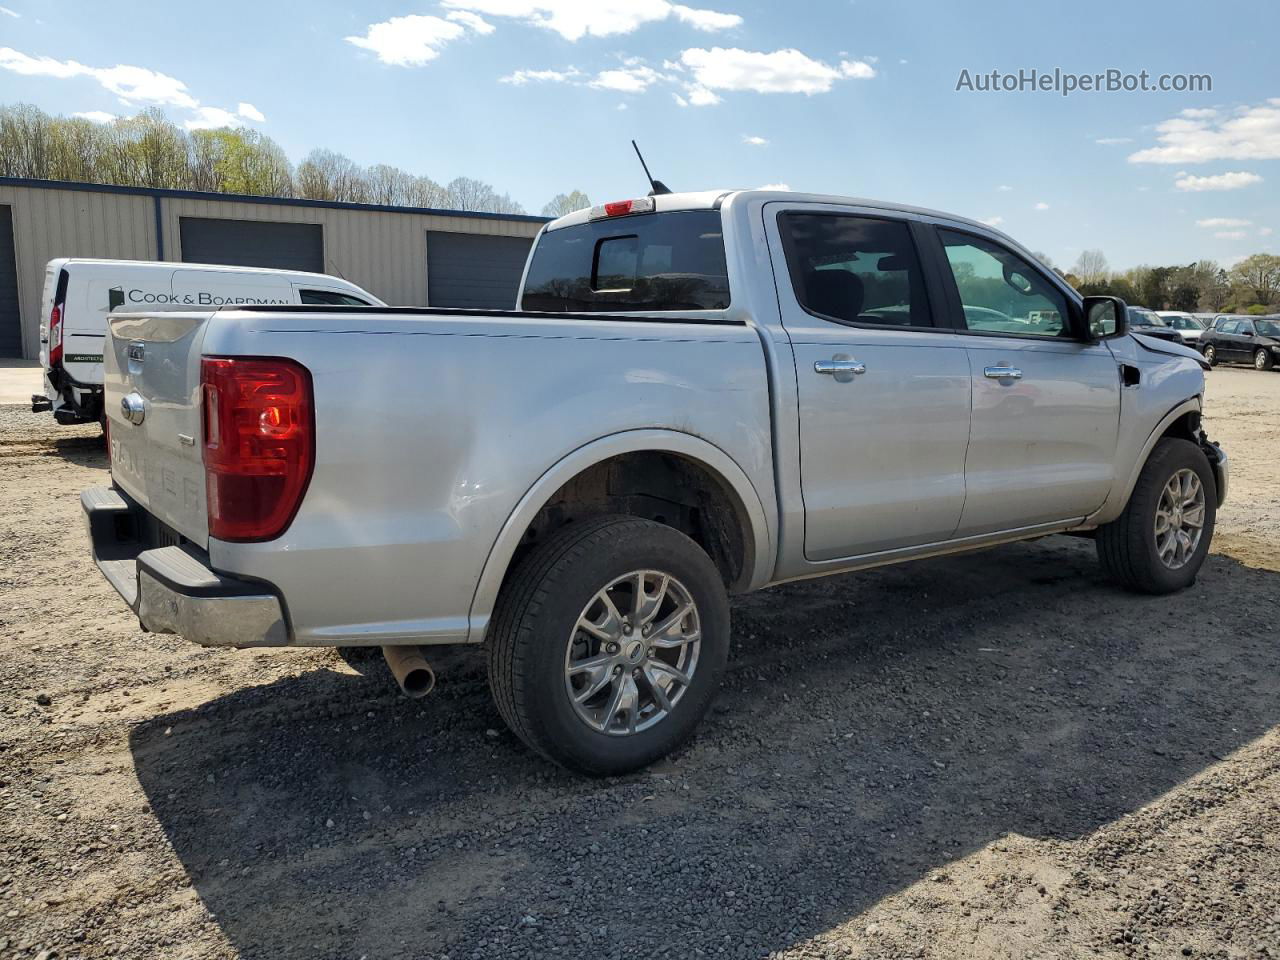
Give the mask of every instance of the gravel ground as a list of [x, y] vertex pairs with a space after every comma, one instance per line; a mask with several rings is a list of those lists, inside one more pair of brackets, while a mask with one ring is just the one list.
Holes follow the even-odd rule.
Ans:
[[692, 745], [648, 773], [604, 782], [579, 781], [532, 757], [500, 724], [474, 650], [442, 652], [439, 692], [419, 703], [400, 698], [377, 656], [315, 651], [203, 651], [171, 636], [143, 634], [88, 560], [76, 495], [107, 476], [95, 430], [63, 427], [9, 406], [0, 418], [0, 958], [141, 957], [221, 958], [724, 957], [1249, 957], [1280, 954], [1280, 401], [1280, 376], [1219, 368], [1210, 376], [1208, 429], [1232, 454], [1233, 490], [1211, 558], [1193, 589], [1160, 600], [1123, 593], [1101, 582], [1090, 543], [1065, 537], [775, 589], [736, 600], [730, 673], [718, 704]]

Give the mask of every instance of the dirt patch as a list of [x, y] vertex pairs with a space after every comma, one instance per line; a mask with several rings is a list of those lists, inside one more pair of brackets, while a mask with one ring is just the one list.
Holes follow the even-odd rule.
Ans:
[[67, 428], [9, 407], [0, 416], [0, 956], [119, 957], [905, 957], [1256, 956], [1280, 952], [1280, 546], [1280, 376], [1220, 368], [1210, 376], [1207, 428], [1230, 452], [1234, 483], [1212, 556], [1195, 587], [1170, 599], [1132, 596], [1102, 582], [1088, 542], [1060, 538], [781, 588], [737, 600], [730, 674], [718, 705], [691, 746], [643, 775], [598, 783], [573, 779], [535, 759], [500, 725], [474, 650], [442, 653], [439, 692], [421, 703], [400, 698], [376, 655], [319, 651], [203, 651], [173, 637], [143, 633], [87, 559], [77, 493], [107, 477], [95, 428]]

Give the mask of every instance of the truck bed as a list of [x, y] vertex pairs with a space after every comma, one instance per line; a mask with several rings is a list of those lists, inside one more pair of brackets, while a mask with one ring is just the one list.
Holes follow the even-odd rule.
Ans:
[[[218, 571], [271, 584], [285, 597], [305, 597], [291, 619], [292, 643], [307, 644], [462, 641], [478, 635], [488, 611], [471, 609], [477, 581], [501, 530], [529, 490], [558, 464], [599, 439], [648, 430], [675, 433], [722, 452], [743, 468], [762, 502], [772, 496], [773, 473], [768, 386], [758, 333], [744, 324], [694, 317], [370, 307], [268, 306], [199, 313], [169, 311], [112, 316], [106, 384], [115, 480], [132, 499], [176, 531]], [[265, 543], [229, 543], [208, 536], [198, 383], [201, 357], [290, 357], [309, 370], [314, 390], [315, 465], [301, 508], [283, 536]], [[141, 426], [122, 419], [121, 399], [138, 393], [149, 409]], [[404, 576], [420, 578], [421, 592], [403, 590]]]

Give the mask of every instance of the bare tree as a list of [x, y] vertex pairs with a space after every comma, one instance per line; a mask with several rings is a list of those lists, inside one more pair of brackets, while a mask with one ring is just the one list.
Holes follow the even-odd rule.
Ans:
[[297, 191], [299, 196], [310, 199], [335, 201], [368, 202], [369, 191], [364, 172], [360, 167], [344, 155], [326, 149], [316, 149], [311, 151], [297, 169]]
[[1092, 249], [1083, 251], [1069, 272], [1079, 278], [1082, 284], [1100, 283], [1109, 278], [1109, 266], [1106, 258], [1101, 250]]
[[364, 178], [368, 196], [368, 202], [378, 204], [404, 206], [411, 205], [411, 199], [415, 177], [404, 170], [384, 164], [377, 164], [366, 169]]
[[409, 205], [418, 207], [433, 208], [444, 208], [448, 206], [449, 197], [447, 189], [428, 177], [420, 176], [413, 178], [410, 194]]
[[23, 104], [4, 108], [0, 116], [0, 174], [7, 176], [39, 178], [51, 178], [49, 150], [52, 122], [49, 116], [34, 106]]
[[469, 211], [524, 214], [522, 206], [505, 194], [498, 194], [490, 184], [466, 177], [457, 177], [446, 186], [450, 208]]
[[[519, 202], [482, 181], [460, 176], [444, 188], [433, 179], [380, 163], [366, 169], [341, 154], [325, 149], [312, 150], [294, 170], [281, 147], [259, 131], [244, 127], [188, 131], [178, 126], [157, 108], [102, 124], [81, 119], [50, 116], [32, 105], [0, 106], [0, 175], [284, 197], [298, 196], [310, 199], [524, 214]], [[570, 208], [589, 204], [584, 194], [577, 192], [556, 199]]]
[[480, 181], [465, 177], [458, 177], [451, 181], [446, 188], [451, 206], [456, 209], [470, 211], [483, 211], [491, 200], [494, 192], [491, 186]]
[[495, 193], [491, 196], [489, 204], [486, 208], [487, 212], [503, 214], [522, 215], [526, 213], [522, 205], [505, 193], [499, 194]]
[[558, 194], [542, 208], [542, 215], [548, 217], [560, 217], [579, 209], [589, 207], [591, 203], [587, 195], [579, 190], [575, 190], [568, 194]]

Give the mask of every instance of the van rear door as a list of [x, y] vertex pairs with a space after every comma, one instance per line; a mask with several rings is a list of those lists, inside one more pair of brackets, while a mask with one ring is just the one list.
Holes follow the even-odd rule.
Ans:
[[[51, 369], [50, 356], [52, 348], [61, 343], [50, 344], [51, 330], [50, 326], [52, 311], [59, 293], [64, 299], [66, 295], [65, 267], [66, 259], [54, 259], [47, 264], [42, 294], [39, 334], [39, 359], [42, 367], [46, 372]], [[61, 330], [51, 331], [56, 337], [61, 338]], [[62, 289], [58, 291], [61, 283]]]

